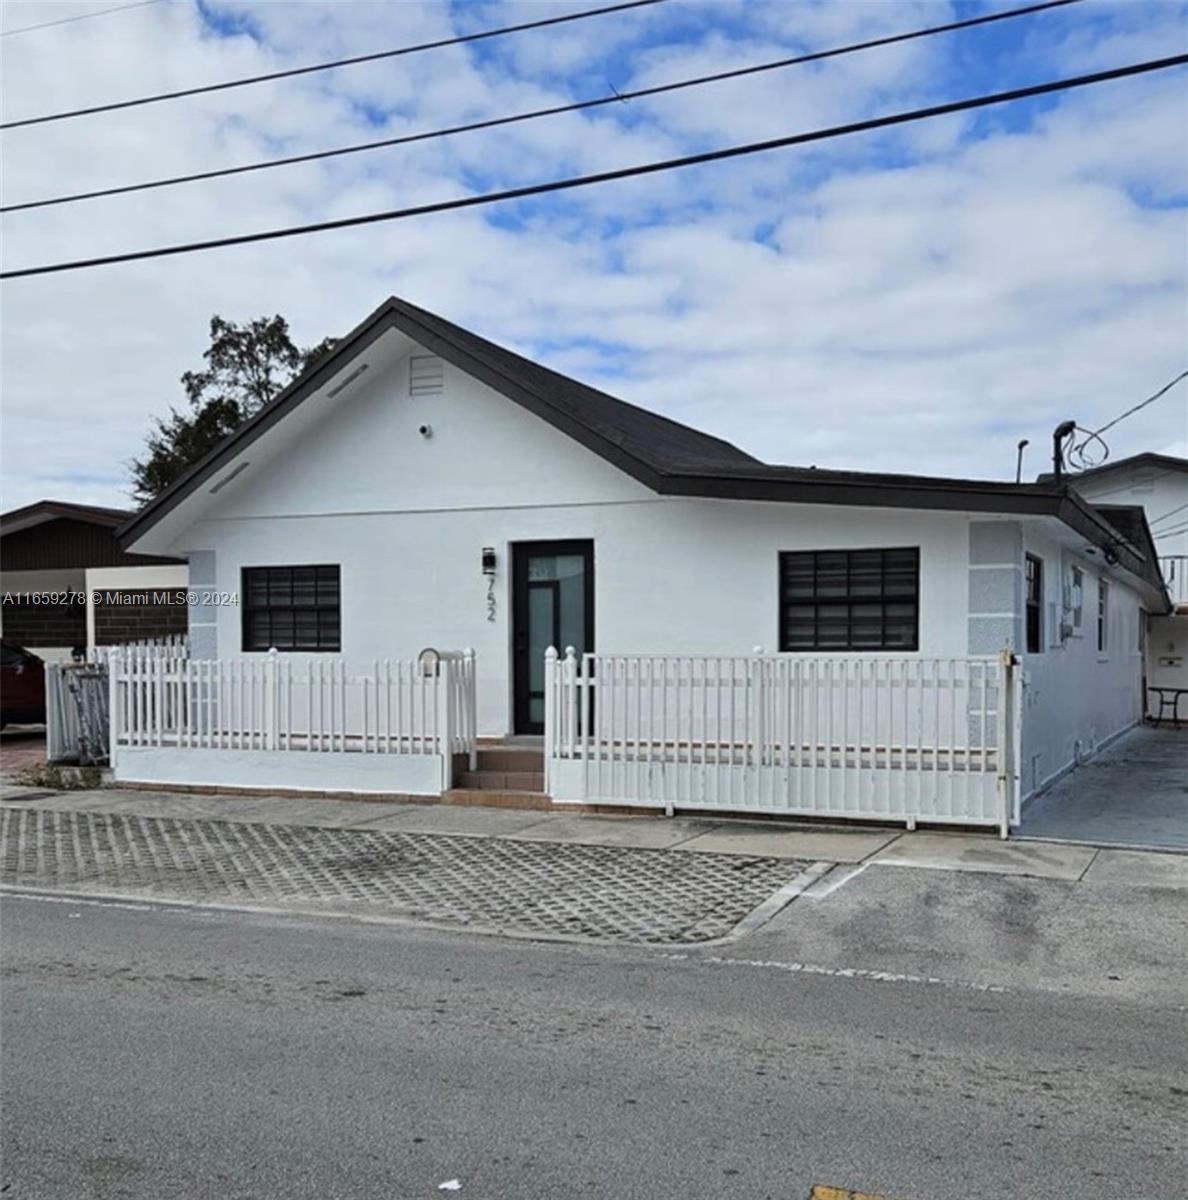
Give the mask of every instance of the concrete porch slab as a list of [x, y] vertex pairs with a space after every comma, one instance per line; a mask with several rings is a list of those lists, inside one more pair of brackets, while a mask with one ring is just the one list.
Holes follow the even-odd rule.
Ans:
[[1098, 851], [1090, 847], [1043, 843], [1005, 842], [988, 835], [913, 833], [902, 835], [890, 845], [873, 855], [869, 862], [873, 864], [944, 870], [982, 872], [1074, 881], [1082, 876]]
[[760, 857], [792, 858], [841, 863], [854, 863], [863, 861], [901, 836], [895, 831], [864, 831], [813, 830], [745, 827], [739, 828], [723, 825], [716, 829], [699, 835], [680, 845], [681, 850], [750, 855]]
[[1188, 855], [1169, 853], [1151, 853], [1102, 849], [1084, 876], [1086, 883], [1108, 883], [1139, 887], [1188, 889]]
[[715, 828], [717, 824], [706, 821], [691, 821], [662, 818], [559, 814], [539, 821], [534, 825], [510, 836], [515, 840], [627, 847], [646, 849], [683, 848], [690, 839]]
[[541, 822], [543, 814], [539, 811], [442, 805], [409, 805], [399, 812], [377, 815], [351, 826], [361, 830], [426, 833], [456, 836], [492, 837], [506, 836]]

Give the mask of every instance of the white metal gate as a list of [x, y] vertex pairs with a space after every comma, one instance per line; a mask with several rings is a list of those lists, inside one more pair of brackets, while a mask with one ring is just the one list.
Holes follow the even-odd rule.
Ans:
[[546, 788], [555, 800], [674, 809], [699, 809], [903, 821], [910, 826], [919, 821], [999, 826], [1003, 833], [1018, 820], [1017, 780], [1018, 738], [1017, 670], [1013, 656], [928, 659], [915, 657], [815, 658], [787, 655], [709, 656], [568, 654], [562, 659], [551, 648], [546, 657]]

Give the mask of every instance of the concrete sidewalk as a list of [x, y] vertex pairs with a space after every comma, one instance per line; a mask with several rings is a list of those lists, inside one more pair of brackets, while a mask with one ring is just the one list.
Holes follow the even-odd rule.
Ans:
[[840, 864], [955, 871], [1164, 888], [1188, 888], [1188, 855], [1115, 850], [1050, 842], [1003, 842], [991, 833], [903, 832], [879, 828], [809, 827], [737, 819], [624, 817], [425, 804], [193, 794], [111, 789], [50, 792], [5, 783], [0, 789], [0, 802], [61, 812], [82, 812], [332, 829], [488, 838], [544, 844], [683, 851]]

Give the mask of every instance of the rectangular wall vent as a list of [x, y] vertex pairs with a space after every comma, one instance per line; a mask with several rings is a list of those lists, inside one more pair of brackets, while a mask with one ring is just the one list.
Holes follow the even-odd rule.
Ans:
[[444, 365], [441, 357], [430, 355], [414, 355], [410, 357], [409, 378], [409, 396], [416, 396], [438, 394], [442, 393], [444, 388]]

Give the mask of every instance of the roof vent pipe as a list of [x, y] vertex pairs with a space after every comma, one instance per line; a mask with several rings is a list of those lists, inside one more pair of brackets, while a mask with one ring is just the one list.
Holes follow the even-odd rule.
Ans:
[[1058, 484], [1062, 481], [1064, 464], [1063, 451], [1063, 442], [1073, 434], [1076, 428], [1076, 423], [1072, 420], [1067, 420], [1058, 425], [1054, 431], [1052, 456], [1054, 481]]

